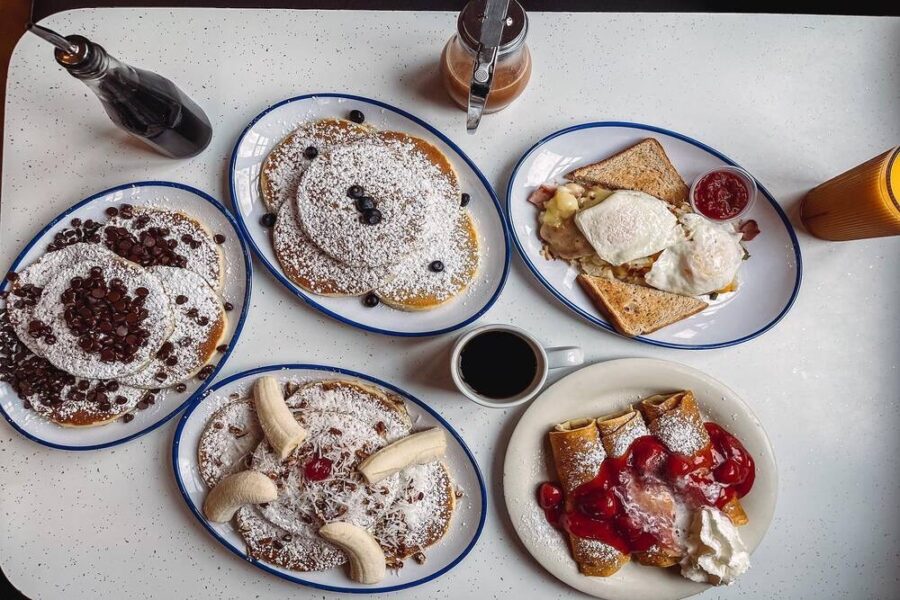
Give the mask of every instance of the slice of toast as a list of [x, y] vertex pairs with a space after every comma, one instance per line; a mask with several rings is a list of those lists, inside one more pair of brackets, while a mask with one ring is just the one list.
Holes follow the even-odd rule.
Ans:
[[612, 323], [619, 332], [628, 336], [635, 336], [652, 332], [700, 312], [709, 305], [705, 302], [692, 297], [675, 294], [651, 288], [602, 277], [580, 274], [576, 279], [597, 307]]
[[595, 163], [578, 168], [566, 175], [567, 179], [585, 185], [598, 185], [610, 189], [623, 189], [641, 191], [678, 206], [686, 202], [688, 197], [688, 187], [672, 164], [661, 145], [656, 139], [648, 138], [614, 155]]

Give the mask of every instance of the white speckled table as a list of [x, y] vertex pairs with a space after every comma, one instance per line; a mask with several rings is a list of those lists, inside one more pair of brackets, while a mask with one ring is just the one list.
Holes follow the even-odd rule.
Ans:
[[[603, 119], [636, 120], [682, 131], [724, 151], [753, 172], [790, 211], [805, 189], [898, 143], [900, 136], [900, 19], [759, 16], [533, 14], [530, 36], [536, 71], [530, 88], [512, 108], [485, 119], [476, 137], [465, 135], [463, 113], [450, 106], [434, 81], [435, 61], [455, 22], [452, 14], [107, 9], [66, 12], [46, 20], [50, 27], [95, 38], [117, 57], [172, 77], [207, 110], [216, 130], [211, 146], [194, 161], [175, 162], [150, 154], [115, 129], [86, 89], [55, 66], [48, 48], [32, 37], [20, 41], [10, 66], [0, 223], [0, 264], [6, 265], [49, 218], [92, 192], [134, 179], [170, 179], [193, 185], [226, 199], [226, 162], [236, 137], [249, 119], [273, 101], [301, 93], [336, 90], [376, 97], [417, 113], [461, 144], [502, 194], [513, 163], [538, 137], [574, 122]], [[898, 386], [900, 356], [898, 238], [833, 245], [799, 233], [806, 273], [796, 306], [776, 329], [744, 345], [706, 353], [651, 348], [609, 335], [572, 316], [535, 282], [517, 258], [504, 294], [482, 322], [516, 322], [550, 343], [583, 345], [589, 362], [627, 356], [652, 356], [689, 363], [726, 382], [749, 402], [769, 432], [780, 467], [780, 496], [775, 520], [747, 575], [733, 588], [707, 592], [704, 597], [895, 598], [900, 585]], [[66, 453], [36, 445], [0, 423], [0, 562], [10, 580], [33, 598], [259, 598], [334, 597], [268, 576], [225, 551], [192, 518], [175, 487], [169, 460], [174, 421], [139, 440], [104, 452]], [[457, 598], [574, 596], [525, 554], [506, 518], [499, 481], [504, 450], [521, 410], [489, 411], [451, 392], [446, 364], [449, 336], [423, 340], [390, 339], [343, 326], [300, 304], [257, 265], [252, 306], [246, 329], [223, 376], [266, 362], [312, 361], [354, 368], [394, 382], [429, 402], [457, 427], [480, 459], [492, 497], [485, 534], [470, 556], [447, 576], [395, 597]]]

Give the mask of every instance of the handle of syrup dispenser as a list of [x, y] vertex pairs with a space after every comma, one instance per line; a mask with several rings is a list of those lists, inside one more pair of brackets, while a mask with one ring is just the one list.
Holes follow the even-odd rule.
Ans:
[[495, 66], [498, 53], [498, 47], [489, 48], [479, 46], [474, 65], [468, 100], [467, 117], [467, 133], [474, 133], [480, 122], [491, 86]]
[[474, 63], [467, 110], [467, 131], [473, 134], [478, 126], [486, 104], [501, 43], [502, 35], [505, 26], [509, 0], [486, 0], [484, 7], [484, 12], [479, 15], [480, 27], [476, 57]]

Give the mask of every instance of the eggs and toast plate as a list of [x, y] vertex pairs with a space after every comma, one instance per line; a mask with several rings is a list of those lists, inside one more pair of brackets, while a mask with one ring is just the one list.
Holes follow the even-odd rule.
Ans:
[[[511, 175], [507, 191], [507, 214], [513, 239], [529, 269], [552, 294], [576, 313], [608, 331], [624, 333], [646, 344], [685, 349], [708, 349], [734, 345], [753, 339], [773, 327], [790, 309], [800, 288], [802, 265], [798, 242], [786, 215], [771, 194], [756, 181], [758, 199], [732, 224], [713, 223], [694, 212], [687, 204], [688, 186], [706, 171], [737, 165], [722, 153], [682, 134], [646, 125], [622, 122], [593, 122], [566, 128], [543, 138], [522, 156]], [[552, 188], [573, 180], [586, 185], [574, 187], [581, 207], [567, 218], [571, 236], [555, 245], [548, 243], [546, 223], [558, 203]], [[584, 183], [594, 174], [613, 165], [622, 183], [593, 188]], [[554, 250], [567, 244], [578, 259], [561, 258]], [[631, 271], [585, 256], [593, 255], [626, 265]], [[546, 203], [540, 199], [542, 186], [549, 190]], [[710, 265], [710, 271], [696, 267], [702, 264]], [[755, 235], [747, 235], [748, 224]], [[724, 280], [729, 284], [717, 291]]]

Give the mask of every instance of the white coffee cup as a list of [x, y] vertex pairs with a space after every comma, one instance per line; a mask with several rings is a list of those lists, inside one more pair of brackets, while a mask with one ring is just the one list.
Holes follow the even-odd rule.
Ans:
[[[483, 406], [494, 408], [505, 408], [520, 405], [532, 399], [540, 392], [546, 381], [549, 369], [582, 365], [584, 358], [581, 348], [573, 346], [559, 347], [545, 347], [528, 332], [515, 326], [498, 324], [478, 327], [467, 332], [458, 338], [453, 347], [450, 359], [450, 368], [452, 380], [461, 393], [473, 401]], [[526, 342], [534, 353], [537, 365], [534, 378], [527, 388], [516, 395], [506, 398], [493, 398], [477, 393], [464, 379], [461, 372], [460, 356], [463, 350], [473, 338], [490, 331], [505, 331], [515, 335]]]

